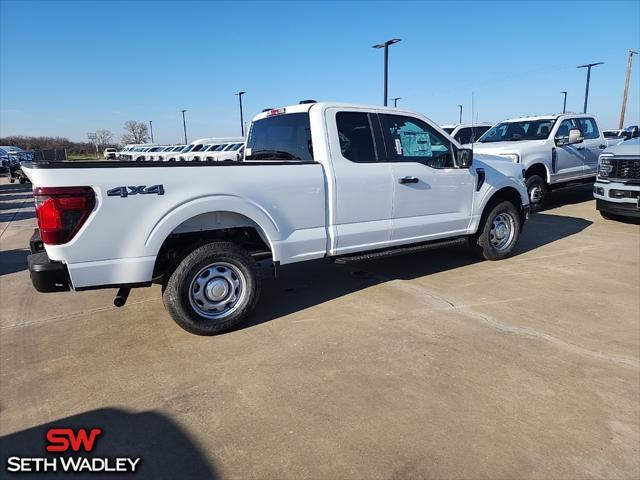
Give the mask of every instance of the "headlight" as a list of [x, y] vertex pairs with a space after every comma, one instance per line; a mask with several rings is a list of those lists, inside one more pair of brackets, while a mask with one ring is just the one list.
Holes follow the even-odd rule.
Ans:
[[514, 163], [520, 163], [520, 158], [519, 154], [514, 154], [500, 154], [498, 155], [506, 158], [510, 160]]
[[602, 177], [607, 178], [613, 169], [613, 165], [611, 161], [611, 156], [600, 156], [598, 164], [598, 176]]

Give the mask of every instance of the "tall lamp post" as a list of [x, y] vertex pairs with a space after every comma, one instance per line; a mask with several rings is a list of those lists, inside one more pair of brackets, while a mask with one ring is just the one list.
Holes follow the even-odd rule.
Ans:
[[638, 52], [633, 50], [629, 49], [626, 75], [624, 91], [623, 97], [620, 117], [619, 124], [619, 129], [623, 128], [627, 99], [630, 76], [632, 63], [632, 59], [634, 54], [638, 55]]
[[241, 127], [241, 132], [243, 138], [245, 134], [244, 131], [243, 110], [242, 99], [242, 95], [246, 93], [245, 91], [241, 91], [237, 93], [235, 93], [239, 98], [240, 119]]
[[397, 101], [403, 98], [401, 97], [395, 97], [391, 99], [394, 103], [394, 107], [397, 107]]
[[188, 111], [183, 109], [181, 111], [183, 119], [184, 140], [186, 146], [187, 143], [188, 145], [187, 136], [186, 123], [185, 116], [185, 112]]
[[566, 105], [567, 95], [567, 91], [561, 91], [560, 93], [564, 94], [563, 108], [563, 112], [561, 113], [566, 113]]
[[459, 124], [462, 124], [462, 117], [463, 109], [463, 105], [460, 104], [458, 105], [459, 109]]
[[395, 38], [386, 41], [383, 43], [374, 45], [373, 48], [379, 49], [384, 47], [384, 106], [387, 106], [388, 102], [388, 49], [389, 45], [400, 42], [402, 40]]
[[154, 138], [153, 131], [152, 122], [150, 119], [149, 124], [150, 128], [151, 142], [152, 143], [154, 143]]
[[586, 82], [585, 95], [583, 113], [587, 113], [588, 97], [590, 80], [590, 76], [591, 68], [598, 65], [604, 64], [604, 62], [595, 62], [597, 63], [593, 63], [581, 65], [576, 67], [577, 68], [587, 68], [587, 77]]

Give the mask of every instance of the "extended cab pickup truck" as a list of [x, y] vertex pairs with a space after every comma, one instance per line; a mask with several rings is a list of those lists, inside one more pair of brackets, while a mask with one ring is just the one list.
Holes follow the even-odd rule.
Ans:
[[188, 332], [211, 335], [233, 328], [255, 307], [260, 290], [260, 269], [326, 257], [344, 263], [443, 246], [468, 243], [483, 259], [498, 260], [511, 254], [528, 213], [528, 200], [521, 167], [498, 157], [475, 157], [427, 118], [405, 110], [331, 103], [307, 103], [266, 111], [252, 120], [243, 162], [106, 162], [32, 163], [24, 168], [33, 182], [39, 229], [34, 233], [28, 262], [33, 284], [38, 291], [84, 290], [109, 287], [119, 288], [114, 304], [123, 306], [130, 288], [162, 282], [164, 304], [175, 321]]
[[542, 208], [549, 190], [581, 183], [591, 183], [595, 181], [598, 157], [607, 144], [595, 118], [587, 114], [557, 114], [548, 116], [516, 118], [499, 123], [484, 134], [473, 147], [475, 152], [502, 156], [522, 166], [525, 170], [525, 176], [532, 212]]

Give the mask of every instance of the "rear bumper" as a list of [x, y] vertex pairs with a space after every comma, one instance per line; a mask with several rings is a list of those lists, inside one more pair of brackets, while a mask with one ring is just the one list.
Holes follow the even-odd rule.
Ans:
[[596, 209], [603, 212], [626, 217], [635, 218], [640, 218], [640, 208], [638, 208], [638, 203], [625, 203], [613, 202], [602, 200], [596, 197]]
[[30, 249], [32, 254], [27, 257], [29, 271], [32, 283], [36, 290], [43, 293], [69, 291], [71, 287], [67, 266], [63, 263], [50, 260], [43, 246], [38, 228], [36, 229], [30, 240]]

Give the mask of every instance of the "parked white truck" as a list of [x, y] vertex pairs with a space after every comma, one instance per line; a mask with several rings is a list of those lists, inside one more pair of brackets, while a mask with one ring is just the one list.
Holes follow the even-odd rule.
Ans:
[[548, 116], [516, 118], [499, 123], [484, 134], [473, 147], [475, 152], [502, 156], [523, 167], [532, 211], [536, 211], [542, 208], [549, 190], [584, 183], [594, 183], [596, 174], [598, 157], [607, 145], [594, 116], [586, 114], [557, 114]]
[[600, 155], [597, 178], [593, 189], [596, 202], [596, 207], [604, 218], [611, 219], [617, 219], [621, 217], [640, 218], [640, 139], [636, 138], [608, 148]]
[[42, 292], [118, 287], [115, 305], [123, 305], [131, 288], [162, 282], [164, 304], [175, 321], [188, 332], [209, 335], [232, 329], [255, 307], [260, 291], [259, 267], [272, 267], [327, 257], [339, 262], [350, 262], [444, 246], [467, 244], [484, 259], [503, 259], [513, 251], [529, 209], [521, 167], [498, 157], [473, 155], [425, 117], [405, 110], [332, 103], [308, 103], [270, 110], [255, 117], [250, 128], [243, 162], [85, 162], [33, 163], [24, 167], [33, 183], [39, 229], [34, 232], [28, 264], [34, 286]]

